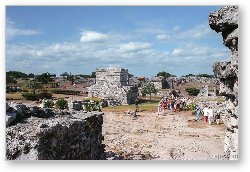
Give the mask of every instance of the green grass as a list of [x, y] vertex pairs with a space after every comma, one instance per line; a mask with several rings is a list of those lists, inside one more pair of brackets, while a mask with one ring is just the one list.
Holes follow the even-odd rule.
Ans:
[[86, 100], [99, 101], [99, 102], [103, 99], [96, 97], [90, 97], [92, 98], [85, 97], [87, 98], [83, 98], [83, 100]]
[[[139, 111], [140, 111], [143, 110], [141, 111], [156, 112], [157, 110], [157, 108], [158, 102], [153, 102], [151, 103], [147, 102], [145, 103], [140, 103], [139, 106]], [[136, 106], [135, 108], [135, 104], [132, 104], [128, 105], [124, 105], [112, 107], [106, 107], [101, 110], [108, 111], [122, 111], [131, 110], [135, 110]]]

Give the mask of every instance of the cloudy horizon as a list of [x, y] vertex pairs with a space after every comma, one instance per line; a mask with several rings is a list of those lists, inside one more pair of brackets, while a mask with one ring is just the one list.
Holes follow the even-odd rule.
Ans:
[[73, 74], [89, 74], [99, 67], [120, 67], [127, 68], [132, 75], [139, 76], [144, 76], [148, 77], [155, 76], [158, 72], [163, 71], [179, 76], [191, 73], [194, 74], [199, 74], [203, 73], [212, 74], [212, 64], [217, 61], [230, 60], [230, 50], [225, 47], [221, 43], [221, 36], [217, 33], [211, 30], [208, 24], [208, 13], [221, 8], [218, 6], [207, 6], [183, 7], [179, 6], [141, 7], [122, 6], [116, 7], [79, 6], [75, 7], [71, 6], [67, 7], [57, 6], [52, 7], [38, 6], [6, 6], [6, 71], [19, 71], [33, 74], [48, 72], [58, 74], [65, 72], [70, 72]]

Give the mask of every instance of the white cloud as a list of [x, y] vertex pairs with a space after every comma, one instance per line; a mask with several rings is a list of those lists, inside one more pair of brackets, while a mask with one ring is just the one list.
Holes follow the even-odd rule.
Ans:
[[41, 34], [40, 31], [32, 29], [26, 29], [18, 27], [15, 22], [11, 20], [8, 17], [6, 20], [6, 36], [7, 40], [12, 39], [17, 36], [25, 36], [34, 35]]
[[171, 37], [169, 35], [165, 34], [159, 34], [154, 37], [158, 40], [167, 40]]
[[212, 34], [214, 32], [209, 28], [208, 24], [199, 24], [201, 25], [196, 25], [195, 27], [190, 29], [183, 32], [178, 33], [176, 36], [177, 38], [182, 39], [190, 39], [190, 38], [194, 39], [198, 39], [206, 37]]
[[176, 49], [173, 50], [172, 53], [173, 56], [180, 56], [182, 54], [183, 50], [181, 49], [176, 48]]
[[119, 51], [120, 50], [122, 52], [128, 53], [129, 52], [133, 52], [140, 51], [151, 48], [152, 45], [148, 43], [132, 42], [128, 42], [130, 43], [120, 45]]
[[93, 31], [85, 31], [81, 33], [82, 37], [81, 35], [80, 42], [87, 42], [85, 43], [94, 42], [104, 42], [108, 40], [108, 35], [101, 33]]

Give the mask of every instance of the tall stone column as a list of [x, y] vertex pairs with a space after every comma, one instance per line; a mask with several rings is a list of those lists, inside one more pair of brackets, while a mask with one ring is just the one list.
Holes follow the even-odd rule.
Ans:
[[226, 97], [226, 108], [225, 106], [227, 112], [225, 121], [226, 129], [225, 143], [224, 148], [226, 156], [229, 160], [238, 160], [238, 122], [239, 112], [238, 93], [238, 89], [239, 79], [238, 81], [239, 74], [238, 69], [239, 71], [238, 60], [238, 6], [227, 6], [222, 8], [218, 11], [209, 14], [209, 24], [211, 28], [217, 32], [221, 32], [223, 39], [224, 45], [230, 49], [232, 53], [230, 61], [224, 62], [218, 62], [213, 65], [214, 75], [220, 79], [220, 93]]

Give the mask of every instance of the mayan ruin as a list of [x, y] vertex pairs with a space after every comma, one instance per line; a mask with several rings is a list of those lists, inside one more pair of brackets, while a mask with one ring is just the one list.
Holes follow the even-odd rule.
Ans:
[[[5, 114], [5, 161], [68, 160], [147, 160], [188, 161], [238, 161], [240, 152], [239, 136], [240, 106], [239, 93], [240, 86], [239, 73], [240, 69], [239, 60], [239, 6], [235, 5], [218, 6], [119, 6], [78, 6], [64, 6], [65, 10], [56, 6], [38, 8], [34, 6], [6, 6], [6, 83], [4, 108]], [[51, 28], [36, 29], [32, 20], [28, 16], [32, 15], [41, 26], [49, 25]], [[68, 23], [67, 27], [55, 33], [56, 24], [61, 27], [60, 23]], [[50, 13], [58, 22], [50, 20], [45, 23]], [[27, 17], [26, 21], [22, 19], [22, 15]], [[82, 28], [76, 34], [76, 28]], [[80, 17], [74, 17], [77, 13]]]

